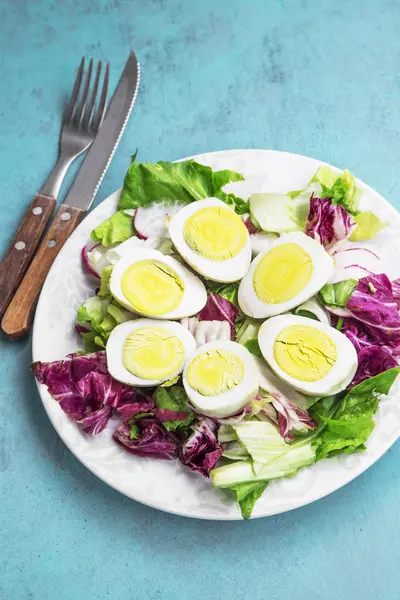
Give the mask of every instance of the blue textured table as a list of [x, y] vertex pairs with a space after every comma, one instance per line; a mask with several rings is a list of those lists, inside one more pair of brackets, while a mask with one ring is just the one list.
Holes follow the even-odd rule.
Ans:
[[[372, 0], [246, 0], [73, 0], [0, 0], [0, 181], [1, 253], [5, 248], [34, 192], [40, 187], [55, 157], [61, 109], [81, 55], [111, 60], [113, 85], [132, 46], [142, 63], [142, 83], [134, 113], [96, 201], [100, 201], [120, 185], [132, 152], [139, 147], [139, 160], [170, 160], [200, 152], [238, 147], [274, 148], [309, 155], [350, 169], [399, 207], [400, 137], [400, 74], [399, 2]], [[58, 438], [44, 412], [29, 370], [31, 349], [29, 341], [11, 344], [2, 339], [0, 369], [0, 600], [88, 600], [109, 598], [131, 600], [287, 599], [328, 600], [399, 600], [400, 592], [399, 443], [361, 477], [333, 495], [310, 506], [273, 518], [237, 523], [202, 522], [170, 516], [134, 503], [100, 482], [73, 457]]]

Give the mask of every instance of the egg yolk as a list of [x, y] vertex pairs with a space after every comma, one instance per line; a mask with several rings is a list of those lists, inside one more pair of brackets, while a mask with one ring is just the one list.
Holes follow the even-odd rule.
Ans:
[[184, 290], [184, 285], [180, 278], [174, 270], [163, 262], [148, 259], [139, 261], [132, 264], [124, 273], [121, 279], [121, 290], [125, 297], [130, 303], [135, 311], [151, 316], [160, 316], [168, 313], [176, 309], [182, 301]]
[[149, 380], [166, 379], [181, 368], [184, 360], [184, 347], [180, 339], [169, 331], [161, 328], [155, 328], [146, 327], [137, 329], [127, 336], [123, 346], [123, 364], [129, 372], [138, 377]]
[[241, 382], [244, 376], [244, 366], [241, 360], [232, 352], [217, 349], [204, 352], [198, 355], [190, 364], [187, 370], [186, 377], [190, 386], [200, 394], [204, 396], [217, 396], [234, 388]]
[[307, 285], [311, 278], [313, 270], [313, 265], [311, 257], [302, 247], [297, 244], [291, 243], [285, 243], [277, 246], [273, 248], [260, 260], [255, 269], [253, 277], [253, 286], [257, 296], [261, 301], [267, 304], [279, 304], [289, 300], [295, 296]]
[[279, 367], [290, 376], [298, 380], [306, 382], [314, 382], [326, 376], [336, 361], [337, 357], [337, 350], [336, 346], [330, 337], [324, 332], [311, 326], [297, 325], [292, 325], [282, 330], [275, 340], [273, 350], [275, 359]]
[[205, 258], [213, 260], [224, 260], [229, 259], [237, 255], [245, 246], [248, 234], [247, 230], [240, 217], [230, 210], [226, 208], [215, 206], [200, 209], [187, 219], [184, 226], [184, 236], [187, 243], [192, 249]]

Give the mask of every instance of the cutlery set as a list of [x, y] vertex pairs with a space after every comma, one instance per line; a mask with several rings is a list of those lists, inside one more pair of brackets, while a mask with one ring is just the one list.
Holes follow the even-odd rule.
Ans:
[[[140, 66], [135, 54], [131, 52], [115, 92], [107, 109], [109, 81], [109, 65], [103, 66], [100, 60], [97, 64], [93, 84], [91, 86], [94, 62], [91, 58], [85, 73], [85, 60], [82, 58], [64, 118], [60, 136], [59, 157], [47, 180], [32, 202], [5, 256], [0, 264], [0, 307], [1, 327], [11, 340], [20, 338], [29, 332], [38, 298], [47, 275], [56, 257], [64, 244], [91, 206], [108, 168], [124, 131], [136, 98], [140, 77]], [[46, 233], [44, 233], [56, 207], [58, 194], [68, 168], [75, 159], [88, 150], [74, 181]]]

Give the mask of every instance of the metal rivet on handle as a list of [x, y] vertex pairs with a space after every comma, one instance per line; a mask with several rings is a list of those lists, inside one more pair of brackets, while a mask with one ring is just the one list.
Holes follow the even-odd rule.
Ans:
[[71, 218], [71, 214], [67, 212], [66, 212], [61, 215], [61, 220], [66, 221], [70, 220]]
[[21, 241], [17, 241], [14, 246], [16, 250], [23, 250], [26, 246], [25, 242]]
[[47, 244], [48, 247], [51, 248], [55, 247], [56, 243], [56, 241], [54, 240], [49, 240]]
[[38, 216], [36, 215], [41, 215], [43, 212], [43, 208], [39, 206], [35, 207], [34, 207], [32, 211], [33, 215]]

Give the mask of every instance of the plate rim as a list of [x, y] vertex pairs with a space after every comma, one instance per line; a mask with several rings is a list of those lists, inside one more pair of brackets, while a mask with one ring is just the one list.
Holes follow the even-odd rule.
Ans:
[[[66, 446], [80, 463], [103, 482], [128, 498], [153, 509], [160, 510], [166, 513], [183, 517], [211, 521], [243, 521], [239, 511], [235, 514], [220, 514], [211, 516], [196, 512], [191, 509], [190, 513], [161, 506], [149, 500], [145, 500], [120, 488], [118, 484], [107, 480], [99, 471], [101, 466], [94, 465], [77, 453], [67, 437], [60, 432], [55, 422], [53, 415], [46, 405], [45, 398], [52, 398], [45, 385], [39, 383], [35, 381], [42, 404], [49, 419], [57, 434]], [[316, 493], [313, 497], [294, 506], [287, 507], [280, 510], [273, 510], [252, 516], [249, 520], [253, 520], [285, 513], [310, 504], [331, 495], [355, 479], [375, 464], [393, 445], [400, 438], [400, 431], [388, 442], [382, 443], [380, 451], [366, 465], [362, 464], [349, 469], [348, 475], [336, 485], [321, 493]], [[219, 150], [197, 154], [178, 159], [172, 162], [180, 162], [191, 159], [198, 160], [205, 157], [214, 157], [221, 154], [254, 152], [260, 153], [286, 155], [290, 157], [299, 157], [315, 162], [318, 166], [325, 165], [336, 171], [342, 170], [341, 168], [307, 155], [272, 149], [244, 148], [236, 149]], [[57, 263], [61, 260], [65, 245], [63, 246], [56, 258], [46, 278], [37, 304], [32, 332], [32, 358], [33, 362], [41, 360], [38, 356], [38, 342], [39, 336], [37, 316], [40, 312], [42, 300], [44, 296], [47, 279], [53, 270], [57, 269]], [[399, 220], [400, 212], [376, 190], [363, 181], [356, 177], [356, 182], [361, 183], [364, 189], [379, 197], [380, 202]], [[122, 186], [110, 194], [99, 203], [89, 212], [71, 235], [67, 242], [68, 243], [85, 221], [87, 217], [91, 215], [105, 203], [121, 192]], [[64, 418], [68, 419], [66, 413]]]

